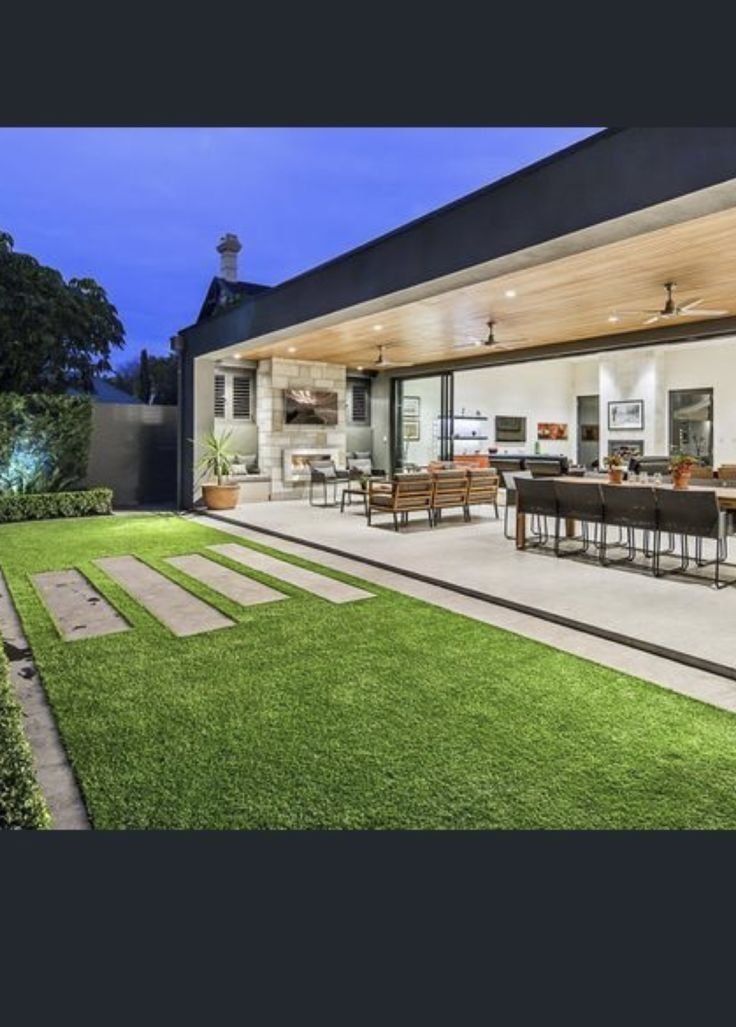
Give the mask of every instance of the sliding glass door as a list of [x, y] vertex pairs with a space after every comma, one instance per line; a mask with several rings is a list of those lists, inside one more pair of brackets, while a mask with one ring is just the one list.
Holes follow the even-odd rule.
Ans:
[[453, 376], [451, 371], [436, 375], [408, 378], [395, 378], [392, 383], [392, 446], [393, 470], [421, 468], [436, 460], [453, 460]]

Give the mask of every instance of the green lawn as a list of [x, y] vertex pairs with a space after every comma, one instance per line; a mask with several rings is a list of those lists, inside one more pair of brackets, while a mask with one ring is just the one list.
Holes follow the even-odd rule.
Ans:
[[[377, 598], [340, 607], [254, 574], [291, 595], [288, 601], [244, 610], [175, 572], [162, 557], [204, 551], [209, 543], [237, 540], [172, 515], [0, 525], [0, 562], [9, 582], [96, 828], [736, 828], [736, 717], [556, 650], [368, 584]], [[91, 563], [94, 557], [132, 552], [210, 601], [237, 622], [236, 627], [186, 639], [176, 638]], [[30, 580], [30, 573], [69, 566], [79, 567], [134, 626], [130, 633], [69, 643], [61, 641]]]

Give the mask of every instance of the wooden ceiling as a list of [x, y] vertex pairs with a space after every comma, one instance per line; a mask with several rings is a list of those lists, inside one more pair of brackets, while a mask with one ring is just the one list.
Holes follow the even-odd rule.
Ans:
[[[607, 319], [618, 310], [660, 310], [665, 300], [664, 282], [677, 282], [676, 300], [681, 304], [700, 296], [707, 308], [723, 308], [736, 316], [736, 209], [731, 209], [563, 258], [548, 263], [389, 309], [378, 315], [351, 320], [276, 343], [240, 351], [254, 360], [276, 356], [368, 367], [375, 363], [378, 343], [387, 344], [390, 360], [419, 364], [479, 357], [480, 347], [456, 348], [456, 344], [473, 342], [487, 337], [487, 320], [495, 320], [496, 351], [555, 344], [573, 340], [650, 329], [674, 323], [666, 320], [645, 328], [643, 316], [622, 316], [613, 324]], [[684, 324], [703, 320], [696, 315], [675, 319]], [[516, 292], [512, 299], [504, 294], [509, 290]]]

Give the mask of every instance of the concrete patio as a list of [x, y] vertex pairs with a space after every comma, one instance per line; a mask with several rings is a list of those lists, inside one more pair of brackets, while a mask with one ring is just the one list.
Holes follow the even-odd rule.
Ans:
[[[503, 534], [503, 514], [497, 522], [490, 508], [480, 507], [468, 524], [459, 513], [446, 512], [441, 523], [431, 530], [422, 516], [414, 514], [408, 527], [396, 534], [388, 518], [368, 529], [359, 503], [345, 509], [311, 507], [304, 500], [244, 505], [226, 514], [232, 521], [335, 550], [354, 558], [374, 561], [393, 569], [420, 575], [518, 605], [520, 613], [535, 610], [607, 633], [616, 641], [628, 638], [661, 655], [678, 654], [692, 662], [703, 661], [703, 668], [736, 677], [736, 586], [717, 591], [709, 586], [712, 566], [687, 576], [674, 575], [656, 579], [642, 567], [599, 567], [593, 557], [557, 559], [550, 553], [530, 548], [521, 552]], [[725, 567], [724, 580], [736, 581], [736, 566]], [[736, 541], [732, 540], [730, 558], [736, 562]]]

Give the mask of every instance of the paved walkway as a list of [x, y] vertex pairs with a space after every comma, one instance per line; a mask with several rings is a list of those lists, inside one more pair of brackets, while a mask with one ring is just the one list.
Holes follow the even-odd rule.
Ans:
[[10, 680], [23, 712], [23, 727], [33, 753], [37, 781], [51, 814], [53, 829], [86, 829], [90, 826], [78, 786], [64, 749], [33, 658], [3, 576], [0, 571], [0, 632], [10, 664]]
[[[713, 705], [736, 712], [736, 682], [631, 648], [451, 591], [362, 563], [358, 554], [353, 558], [322, 552], [308, 546], [282, 540], [248, 529], [205, 516], [192, 515], [194, 520], [238, 537], [252, 540], [284, 553], [290, 553], [445, 608], [550, 645], [628, 674], [634, 675]], [[315, 535], [311, 524], [301, 517], [309, 511], [307, 505], [293, 501], [286, 503], [257, 504], [240, 510], [241, 516], [296, 533], [301, 528], [302, 535]], [[322, 530], [317, 537], [326, 544], [339, 545], [345, 538], [330, 536], [330, 528], [340, 524], [340, 514], [332, 522], [323, 518], [327, 511], [320, 510]], [[455, 571], [452, 546], [443, 547], [445, 533], [440, 529], [432, 529], [432, 537], [445, 556], [446, 570]], [[357, 522], [363, 538], [370, 533], [361, 517]], [[469, 526], [478, 530], [493, 527], [487, 522]], [[587, 597], [588, 608], [596, 594], [594, 587]], [[685, 587], [689, 600], [695, 602], [692, 589]], [[548, 562], [542, 557], [532, 557], [535, 564]], [[716, 597], [724, 593], [707, 593]], [[601, 570], [601, 574], [616, 572]], [[522, 560], [527, 554], [518, 553]]]

